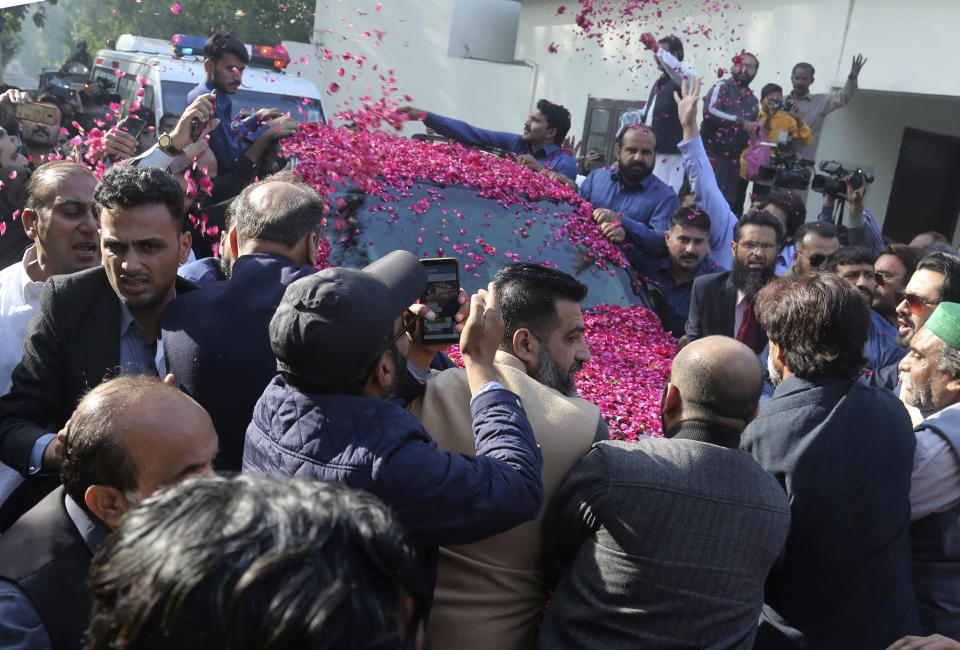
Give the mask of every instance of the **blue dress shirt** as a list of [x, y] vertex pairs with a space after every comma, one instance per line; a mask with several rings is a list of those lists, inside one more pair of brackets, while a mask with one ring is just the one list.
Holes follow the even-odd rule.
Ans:
[[909, 351], [896, 345], [897, 328], [878, 313], [870, 309], [871, 325], [867, 341], [864, 348], [864, 355], [867, 359], [866, 369], [871, 370], [878, 370], [899, 362]]
[[703, 262], [694, 275], [685, 282], [678, 283], [670, 268], [670, 258], [646, 258], [639, 267], [635, 267], [639, 272], [658, 285], [663, 292], [666, 299], [667, 308], [663, 325], [674, 337], [679, 338], [685, 334], [685, 326], [689, 313], [693, 280], [700, 276], [722, 271], [718, 264], [708, 257]]
[[[210, 133], [209, 146], [218, 161], [218, 170], [228, 170], [233, 164], [266, 129], [270, 128], [268, 124], [261, 124], [258, 118], [254, 115], [245, 120], [234, 130], [232, 126], [232, 100], [229, 94], [217, 91], [216, 107], [213, 117], [219, 118], [220, 122], [217, 128]], [[190, 91], [187, 96], [188, 105], [201, 95], [212, 92], [214, 88], [213, 84], [208, 78]]]
[[573, 180], [577, 179], [577, 165], [572, 155], [556, 144], [550, 144], [535, 152], [523, 140], [521, 135], [478, 128], [460, 120], [449, 118], [429, 112], [423, 123], [441, 135], [471, 146], [490, 146], [510, 151], [519, 155], [531, 155], [546, 167]]
[[776, 276], [780, 276], [787, 272], [793, 266], [794, 260], [793, 256], [795, 251], [795, 246], [792, 244], [787, 244], [778, 254], [776, 259], [775, 272]]
[[710, 255], [721, 268], [728, 270], [732, 269], [733, 257], [731, 247], [733, 233], [738, 217], [731, 211], [728, 203], [716, 182], [716, 177], [705, 150], [701, 138], [697, 137], [691, 140], [680, 142], [678, 146], [682, 155], [682, 163], [691, 185], [694, 189], [696, 205], [707, 213], [711, 221], [709, 238], [711, 251]]
[[191, 281], [200, 286], [212, 283], [226, 280], [220, 265], [220, 258], [207, 257], [199, 259], [180, 266], [177, 272], [179, 276]]
[[[641, 181], [628, 186], [624, 186], [618, 167], [595, 168], [580, 185], [579, 195], [597, 208], [606, 208], [618, 213], [622, 218], [622, 225], [627, 234], [627, 240], [638, 252], [651, 257], [665, 257], [667, 252], [664, 234], [668, 229], [670, 216], [680, 207], [677, 195], [669, 185], [652, 174]], [[627, 249], [628, 257], [638, 257]]]

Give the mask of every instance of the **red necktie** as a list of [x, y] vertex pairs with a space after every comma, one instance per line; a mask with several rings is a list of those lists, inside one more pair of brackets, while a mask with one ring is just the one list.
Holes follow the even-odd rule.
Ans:
[[759, 328], [752, 301], [748, 299], [747, 306], [741, 325], [735, 339], [740, 341], [752, 349], [756, 346]]

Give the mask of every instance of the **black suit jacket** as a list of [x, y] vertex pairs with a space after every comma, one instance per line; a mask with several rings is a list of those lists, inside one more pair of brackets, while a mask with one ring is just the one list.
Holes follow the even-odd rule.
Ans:
[[[734, 330], [736, 309], [737, 289], [733, 286], [730, 270], [720, 273], [705, 275], [695, 279], [692, 288], [690, 309], [685, 329], [688, 339], [692, 341], [706, 336], [721, 335], [735, 338], [737, 334]], [[759, 354], [767, 344], [767, 336], [760, 326], [754, 351]]]
[[[13, 372], [10, 392], [0, 398], [0, 460], [25, 475], [29, 475], [29, 457], [36, 440], [48, 433], [55, 433], [62, 428], [85, 392], [119, 373], [120, 301], [109, 282], [103, 266], [68, 275], [51, 277], [44, 285], [38, 310], [30, 320], [24, 342], [23, 358]], [[175, 289], [180, 294], [195, 289], [196, 285], [177, 276]]]
[[165, 310], [161, 322], [165, 359], [168, 371], [174, 374], [178, 386], [190, 395], [208, 411], [219, 438], [219, 449], [215, 465], [217, 469], [240, 472], [245, 435], [255, 405], [269, 382], [277, 373], [276, 358], [270, 345], [269, 324], [288, 284], [316, 272], [312, 266], [301, 266], [277, 254], [255, 253], [239, 257], [235, 262], [230, 281], [210, 283], [198, 291], [170, 303]]

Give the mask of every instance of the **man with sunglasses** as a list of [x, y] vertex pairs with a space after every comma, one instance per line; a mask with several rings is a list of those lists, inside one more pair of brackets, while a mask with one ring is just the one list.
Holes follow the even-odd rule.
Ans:
[[897, 316], [896, 309], [905, 291], [905, 286], [915, 270], [921, 255], [919, 251], [904, 244], [889, 244], [880, 253], [874, 265], [874, 271], [883, 281], [878, 283], [874, 299], [871, 307], [895, 327], [897, 327]]
[[419, 559], [422, 580], [430, 595], [436, 580], [438, 546], [475, 542], [536, 518], [543, 501], [542, 456], [520, 399], [498, 382], [493, 360], [505, 328], [494, 285], [472, 297], [460, 344], [471, 394], [470, 405], [475, 456], [441, 451], [418, 419], [391, 400], [399, 391], [399, 378], [406, 374], [410, 340], [406, 333], [415, 320], [403, 321], [404, 310], [422, 295], [427, 285], [426, 269], [411, 253], [397, 249], [362, 269], [330, 268], [293, 282], [286, 290], [268, 329], [279, 372], [257, 402], [246, 435], [242, 470], [318, 479], [367, 490], [383, 499], [406, 528]]
[[829, 255], [839, 249], [840, 245], [836, 228], [831, 222], [809, 222], [801, 225], [794, 235], [795, 247], [793, 253], [793, 264], [788, 273], [797, 274], [819, 271]]
[[[872, 249], [858, 246], [843, 246], [828, 257], [823, 266], [823, 271], [836, 273], [863, 295], [868, 306], [872, 304], [878, 286], [883, 284], [885, 278], [873, 270], [877, 256]], [[907, 353], [897, 345], [897, 331], [885, 318], [870, 308], [871, 325], [864, 351], [867, 361], [867, 371], [876, 371], [896, 363]]]

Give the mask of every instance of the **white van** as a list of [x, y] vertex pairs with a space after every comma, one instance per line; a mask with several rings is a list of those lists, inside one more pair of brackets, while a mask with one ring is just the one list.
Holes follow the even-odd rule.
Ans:
[[[203, 38], [176, 35], [169, 41], [123, 33], [116, 41], [116, 49], [101, 49], [96, 52], [92, 74], [93, 80], [103, 80], [108, 92], [115, 92], [130, 105], [136, 101], [136, 93], [141, 86], [136, 78], [145, 77], [142, 105], [153, 110], [158, 121], [164, 113], [181, 114], [187, 106], [186, 95], [205, 78], [202, 51]], [[325, 114], [316, 85], [297, 76], [283, 74], [282, 69], [290, 59], [283, 48], [246, 45], [248, 52], [252, 55], [250, 63], [243, 73], [243, 85], [232, 98], [234, 119], [241, 113], [267, 107], [274, 107], [301, 122], [324, 121]], [[185, 47], [186, 42], [194, 47]]]

